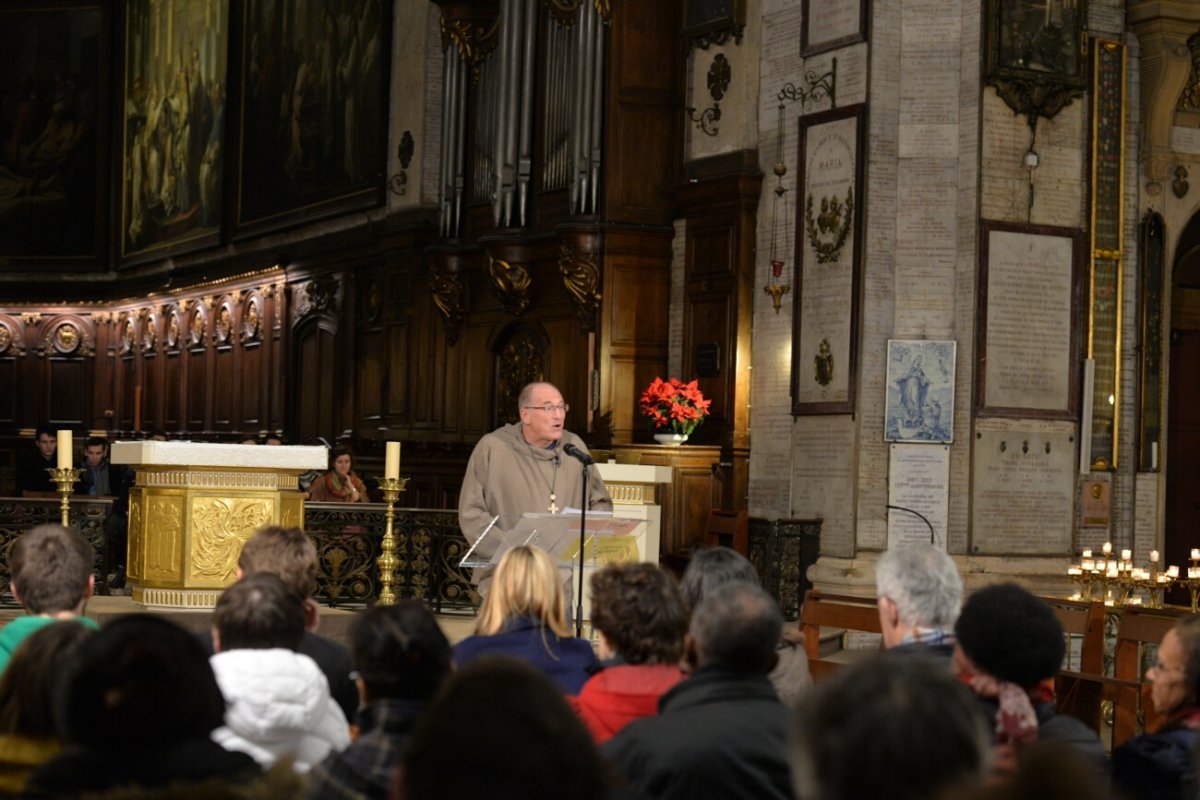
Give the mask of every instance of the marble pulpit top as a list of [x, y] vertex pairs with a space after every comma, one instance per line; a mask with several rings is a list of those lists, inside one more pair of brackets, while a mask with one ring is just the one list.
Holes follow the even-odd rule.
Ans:
[[214, 467], [303, 471], [328, 468], [328, 449], [323, 446], [272, 446], [176, 441], [116, 441], [111, 446], [111, 459], [112, 463], [147, 466], [194, 467]]

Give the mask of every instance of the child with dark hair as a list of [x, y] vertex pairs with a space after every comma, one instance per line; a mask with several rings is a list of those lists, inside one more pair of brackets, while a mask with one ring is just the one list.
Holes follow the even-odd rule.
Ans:
[[310, 772], [309, 797], [314, 798], [388, 798], [394, 772], [407, 745], [413, 729], [429, 702], [451, 673], [453, 650], [430, 611], [418, 600], [406, 600], [390, 606], [377, 605], [363, 613], [354, 623], [351, 634], [356, 680], [362, 702], [359, 714], [359, 736], [345, 751], [332, 753]]
[[688, 611], [674, 579], [656, 565], [645, 563], [609, 564], [591, 577], [592, 623], [599, 635], [599, 655], [603, 669], [586, 682], [573, 704], [598, 744], [606, 741], [633, 720], [657, 713], [659, 698], [685, 677], [679, 667], [688, 623]]
[[211, 732], [222, 723], [225, 703], [202, 648], [190, 633], [162, 618], [139, 614], [121, 617], [79, 645], [74, 662], [68, 668], [62, 700], [56, 707], [57, 726], [67, 749], [41, 766], [30, 779], [31, 794], [59, 797], [136, 795], [140, 798], [195, 797], [290, 797], [299, 792], [299, 780], [287, 769], [264, 776], [252, 757], [226, 750], [211, 740]]
[[227, 749], [247, 753], [265, 767], [288, 755], [298, 772], [306, 772], [332, 750], [341, 750], [350, 743], [349, 726], [342, 711], [330, 696], [328, 681], [312, 658], [296, 652], [305, 633], [303, 602], [277, 575], [265, 572], [247, 576], [224, 591], [213, 613], [213, 641], [216, 652], [209, 661], [228, 706], [224, 724], [212, 737]]
[[1107, 758], [1097, 734], [1078, 719], [1058, 713], [1054, 700], [1054, 679], [1061, 667], [1065, 651], [1064, 631], [1049, 605], [1015, 583], [1002, 583], [980, 589], [967, 598], [955, 626], [954, 667], [961, 679], [971, 687], [994, 723], [996, 738], [995, 770], [1002, 773], [1015, 767], [1014, 761], [1023, 746], [1037, 740], [1056, 740], [1070, 745], [1099, 772], [1106, 770]]
[[9, 561], [11, 570], [10, 587], [15, 599], [23, 605], [28, 614], [10, 621], [0, 631], [0, 673], [4, 670], [17, 647], [32, 633], [57, 621], [72, 620], [96, 630], [98, 624], [82, 615], [94, 588], [94, 554], [92, 548], [82, 536], [60, 525], [46, 524], [32, 529], [18, 538], [11, 551]]
[[23, 792], [30, 776], [36, 768], [59, 752], [61, 748], [54, 721], [54, 700], [62, 675], [63, 666], [71, 663], [76, 649], [85, 639], [93, 634], [93, 629], [67, 621], [49, 624], [27, 637], [16, 650], [0, 682], [0, 796], [14, 796]]

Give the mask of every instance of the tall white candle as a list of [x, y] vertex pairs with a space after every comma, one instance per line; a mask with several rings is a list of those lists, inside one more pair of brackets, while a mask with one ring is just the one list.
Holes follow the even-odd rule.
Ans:
[[1159, 551], [1155, 550], [1151, 550], [1149, 556], [1149, 561], [1153, 563], [1158, 563], [1160, 558]]
[[1102, 546], [1101, 550], [1106, 557], [1112, 554], [1112, 544], [1109, 542], [1105, 542]]
[[72, 439], [72, 432], [69, 430], [57, 430], [57, 467], [60, 469], [70, 469], [72, 466], [73, 446]]
[[385, 454], [385, 479], [395, 479], [399, 477], [400, 455], [401, 446], [399, 442], [390, 441], [386, 443]]

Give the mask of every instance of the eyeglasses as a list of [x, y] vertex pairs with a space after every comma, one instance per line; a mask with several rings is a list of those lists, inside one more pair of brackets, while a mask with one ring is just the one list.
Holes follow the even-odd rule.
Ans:
[[532, 410], [541, 410], [548, 414], [559, 412], [565, 415], [569, 410], [569, 404], [565, 403], [554, 404], [548, 403], [538, 406], [525, 406], [524, 408]]
[[1162, 661], [1156, 659], [1154, 663], [1149, 668], [1160, 674], [1166, 674], [1174, 672], [1177, 673], [1182, 673], [1183, 669], [1179, 667], [1169, 667], [1161, 662]]

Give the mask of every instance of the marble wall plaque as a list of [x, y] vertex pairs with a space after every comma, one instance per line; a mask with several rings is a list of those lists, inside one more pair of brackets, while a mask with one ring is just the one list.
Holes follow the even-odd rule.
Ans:
[[[888, 548], [931, 542], [942, 549], [946, 549], [949, 487], [949, 461], [950, 447], [946, 445], [935, 446], [904, 444], [891, 444], [890, 449], [888, 505], [900, 507], [888, 509]], [[915, 514], [899, 509], [910, 509], [929, 520], [929, 525]]]
[[801, 55], [806, 57], [850, 44], [866, 40], [866, 16], [863, 0], [803, 0], [803, 25], [801, 37]]
[[988, 415], [1071, 417], [1075, 409], [1078, 380], [1076, 359], [1078, 327], [1075, 321], [1078, 230], [985, 223], [983, 256], [981, 263], [979, 406]]
[[1077, 426], [1072, 422], [1021, 420], [981, 419], [976, 422], [974, 448], [974, 478], [972, 484], [972, 510], [971, 553], [981, 555], [1064, 555], [1071, 552], [1075, 502]]

